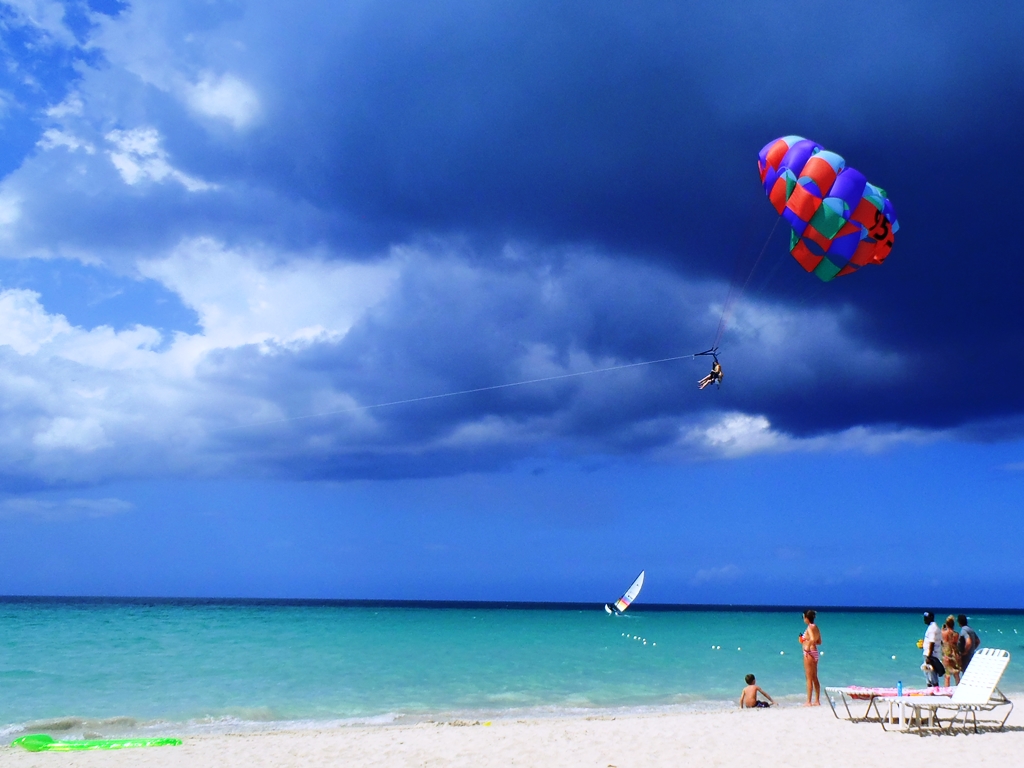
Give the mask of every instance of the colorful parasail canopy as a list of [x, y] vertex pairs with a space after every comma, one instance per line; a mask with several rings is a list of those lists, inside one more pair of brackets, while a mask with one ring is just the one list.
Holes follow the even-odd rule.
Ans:
[[846, 166], [844, 159], [813, 141], [797, 136], [786, 136], [770, 142], [759, 153], [758, 166], [763, 187], [773, 205], [792, 227], [790, 252], [805, 270], [814, 273], [824, 282], [851, 273], [867, 264], [881, 264], [891, 251], [898, 225], [894, 209], [884, 190], [868, 182], [865, 176], [855, 169]]

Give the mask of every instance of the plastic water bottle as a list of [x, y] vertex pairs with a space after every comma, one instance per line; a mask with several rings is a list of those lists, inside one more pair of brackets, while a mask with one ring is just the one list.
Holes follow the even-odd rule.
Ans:
[[898, 697], [902, 697], [903, 693], [903, 688], [902, 681], [897, 681], [897, 687], [896, 685], [897, 695]]

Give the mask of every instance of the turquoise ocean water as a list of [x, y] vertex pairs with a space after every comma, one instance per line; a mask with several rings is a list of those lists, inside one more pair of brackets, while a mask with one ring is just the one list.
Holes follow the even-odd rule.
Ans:
[[[313, 723], [376, 723], [435, 718], [490, 718], [598, 710], [732, 706], [749, 671], [773, 696], [799, 701], [804, 685], [798, 636], [804, 627], [798, 611], [636, 611], [619, 618], [606, 615], [601, 608], [553, 609], [309, 605], [61, 602], [0, 602], [0, 736], [12, 737], [27, 730], [73, 735], [192, 732], [307, 726]], [[820, 676], [823, 685], [921, 685], [920, 652], [914, 645], [925, 629], [919, 612], [822, 612], [818, 620], [824, 639]], [[1003, 691], [1024, 691], [1024, 614], [988, 614], [971, 617], [985, 645], [1008, 649], [1015, 656], [1002, 685]]]

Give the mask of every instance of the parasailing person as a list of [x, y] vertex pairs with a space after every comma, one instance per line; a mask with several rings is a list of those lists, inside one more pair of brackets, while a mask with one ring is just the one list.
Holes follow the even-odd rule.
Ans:
[[699, 389], [702, 390], [713, 383], [720, 387], [723, 376], [722, 368], [716, 356], [714, 360], [711, 371], [698, 382]]

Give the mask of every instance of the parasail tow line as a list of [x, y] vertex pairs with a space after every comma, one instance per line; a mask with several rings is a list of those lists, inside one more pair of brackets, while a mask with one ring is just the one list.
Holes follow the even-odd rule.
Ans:
[[336, 410], [234, 426], [211, 431], [211, 433], [226, 432], [249, 428], [267, 426], [301, 420], [318, 418], [355, 412], [452, 397], [577, 377], [662, 363], [694, 358], [708, 353], [703, 353], [681, 355], [618, 365], [494, 385], [404, 399], [373, 404], [357, 406]]

